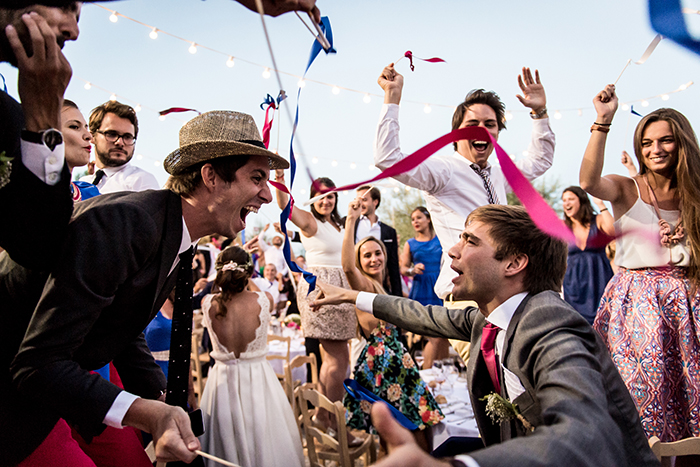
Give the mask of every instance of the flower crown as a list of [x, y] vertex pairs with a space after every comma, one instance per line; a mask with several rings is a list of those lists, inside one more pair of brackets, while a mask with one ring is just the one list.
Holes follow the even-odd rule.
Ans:
[[252, 267], [252, 263], [250, 261], [246, 263], [240, 265], [234, 261], [230, 261], [219, 268], [218, 269], [222, 271], [237, 271], [244, 272], [251, 267]]

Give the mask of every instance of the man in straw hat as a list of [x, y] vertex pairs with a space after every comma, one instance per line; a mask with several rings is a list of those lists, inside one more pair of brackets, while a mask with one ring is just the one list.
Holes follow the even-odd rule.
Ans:
[[[185, 411], [157, 400], [166, 386], [165, 378], [146, 347], [142, 331], [156, 314], [175, 284], [180, 254], [189, 250], [204, 235], [217, 234], [232, 237], [244, 228], [246, 216], [273, 200], [267, 183], [270, 170], [290, 166], [283, 158], [266, 150], [252, 116], [232, 111], [212, 111], [194, 118], [180, 129], [180, 145], [164, 162], [165, 170], [171, 174], [165, 190], [106, 194], [77, 205], [57, 267], [50, 274], [11, 370], [18, 396], [29, 400], [54, 423], [61, 417], [70, 423], [88, 441], [106, 426], [132, 426], [153, 434], [158, 459], [164, 461], [182, 460], [189, 462], [197, 456], [192, 452], [200, 447]], [[124, 383], [124, 391], [89, 371], [101, 367], [112, 360]], [[33, 433], [22, 433], [34, 450], [52, 427], [37, 426]]]

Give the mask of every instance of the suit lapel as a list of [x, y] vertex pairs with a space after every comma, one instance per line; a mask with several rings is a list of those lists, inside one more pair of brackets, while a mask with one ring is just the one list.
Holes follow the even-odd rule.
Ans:
[[514, 313], [509, 324], [504, 341], [503, 349], [501, 358], [501, 362], [506, 362], [511, 346], [513, 339], [514, 334], [516, 330], [523, 312], [525, 308], [531, 297], [529, 293], [522, 301]]
[[176, 269], [169, 275], [170, 270], [176, 258], [182, 240], [183, 226], [181, 198], [177, 195], [171, 192], [166, 204], [166, 211], [161, 249], [159, 253], [159, 260], [158, 281], [156, 287], [156, 297], [153, 303], [153, 312], [156, 313], [164, 302], [174, 286], [176, 277]]

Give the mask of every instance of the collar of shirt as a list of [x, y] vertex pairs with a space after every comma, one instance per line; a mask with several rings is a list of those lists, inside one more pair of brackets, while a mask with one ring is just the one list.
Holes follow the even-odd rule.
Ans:
[[[465, 163], [471, 167], [471, 165], [475, 163], [471, 161], [465, 157], [460, 154], [460, 153], [456, 151], [453, 153], [453, 157], [465, 162]], [[485, 170], [490, 174], [492, 166], [488, 161], [487, 159], [487, 163], [483, 170]]]
[[375, 214], [376, 218], [377, 216], [377, 221], [373, 223], [367, 216], [363, 215], [361, 215], [359, 220], [369, 222], [371, 226], [372, 226], [376, 225], [379, 221], [379, 219], [378, 215]]
[[179, 255], [185, 252], [191, 247], [197, 246], [199, 239], [192, 241], [191, 236], [187, 227], [186, 222], [184, 216], [182, 218], [182, 226], [183, 224], [181, 244], [172, 266], [169, 273], [172, 273], [175, 268], [179, 262]]
[[527, 295], [527, 292], [522, 292], [512, 296], [496, 308], [486, 319], [490, 323], [496, 326], [501, 330], [496, 337], [496, 350], [498, 355], [502, 355], [502, 351], [505, 339], [505, 335], [514, 314], [520, 304]]
[[104, 179], [105, 179], [114, 175], [120, 172], [129, 166], [129, 163], [127, 163], [117, 167], [105, 167], [97, 170], [102, 170], [105, 174]]

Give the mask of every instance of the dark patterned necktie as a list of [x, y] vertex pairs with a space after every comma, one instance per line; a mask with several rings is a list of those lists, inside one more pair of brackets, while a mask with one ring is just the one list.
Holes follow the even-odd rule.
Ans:
[[481, 177], [488, 196], [489, 204], [500, 204], [493, 185], [488, 174], [486, 170], [479, 167], [476, 163], [471, 164], [471, 168]]
[[95, 173], [95, 177], [93, 181], [92, 182], [93, 185], [97, 186], [102, 179], [105, 175], [105, 174], [104, 170], [100, 169]]
[[166, 404], [182, 407], [187, 411], [188, 384], [189, 380], [192, 324], [193, 314], [192, 302], [193, 284], [192, 261], [194, 253], [193, 246], [190, 249], [180, 254], [175, 289], [175, 299], [173, 312], [169, 359]]
[[482, 332], [481, 346], [480, 347], [481, 351], [494, 387], [499, 395], [501, 391], [499, 380], [498, 364], [494, 348], [496, 337], [500, 329], [496, 326], [490, 323], [487, 323]]

